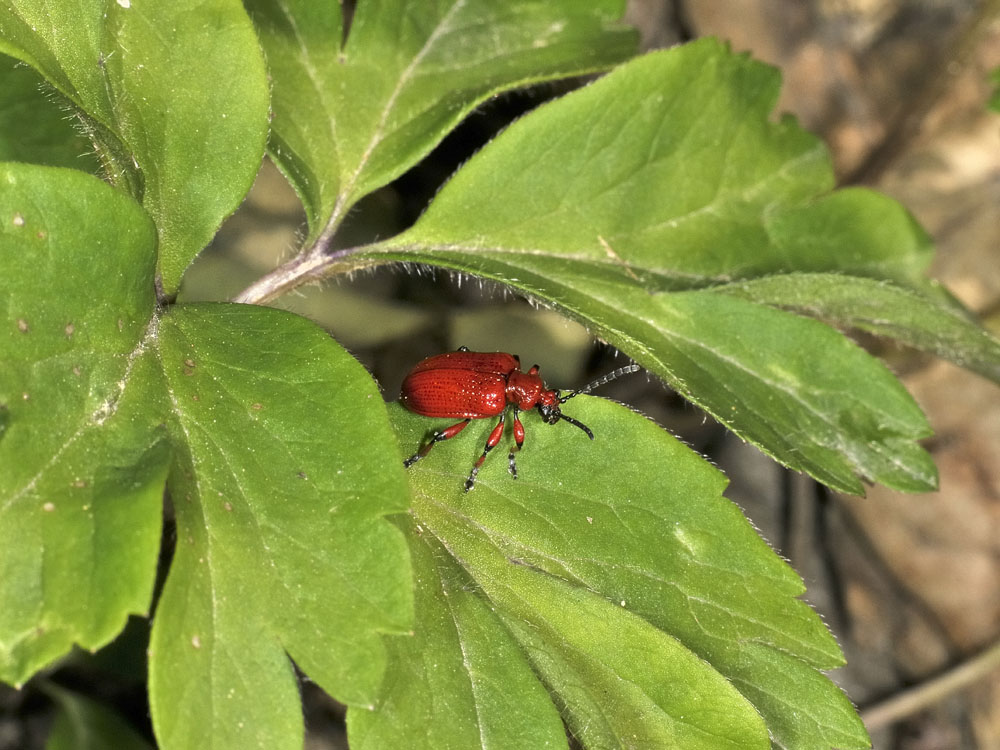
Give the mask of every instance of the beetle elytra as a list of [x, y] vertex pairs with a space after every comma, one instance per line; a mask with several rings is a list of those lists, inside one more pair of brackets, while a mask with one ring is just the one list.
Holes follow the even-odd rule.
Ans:
[[504, 431], [507, 408], [511, 406], [515, 447], [509, 452], [509, 472], [517, 479], [515, 455], [523, 446], [525, 433], [519, 412], [536, 408], [547, 425], [565, 421], [581, 429], [593, 441], [593, 432], [584, 424], [562, 412], [561, 407], [566, 401], [638, 369], [638, 365], [632, 364], [619, 368], [587, 385], [564, 396], [558, 390], [548, 388], [540, 377], [538, 365], [534, 365], [526, 373], [521, 371], [519, 357], [499, 352], [491, 353], [473, 352], [462, 346], [458, 351], [435, 355], [420, 361], [408, 374], [402, 385], [400, 401], [404, 407], [422, 416], [459, 419], [457, 423], [433, 433], [430, 439], [412, 456], [403, 463], [407, 468], [426, 456], [436, 443], [456, 437], [474, 419], [499, 417], [499, 421], [490, 433], [483, 452], [475, 463], [464, 485], [465, 491], [472, 489], [479, 471], [489, 453], [501, 440]]

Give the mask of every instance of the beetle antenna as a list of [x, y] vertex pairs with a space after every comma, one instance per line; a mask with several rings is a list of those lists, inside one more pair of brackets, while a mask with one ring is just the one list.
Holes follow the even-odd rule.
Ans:
[[[638, 371], [641, 367], [634, 363], [617, 369], [609, 373], [581, 388], [559, 399], [560, 404], [564, 403], [577, 395], [589, 393], [593, 389], [603, 385], [624, 375]], [[563, 419], [569, 419], [564, 416]], [[585, 430], [589, 433], [591, 431]]]
[[575, 419], [566, 415], [559, 414], [559, 418], [564, 421], [566, 421], [578, 427], [586, 433], [591, 440], [594, 440], [594, 436], [591, 430], [587, 426]]

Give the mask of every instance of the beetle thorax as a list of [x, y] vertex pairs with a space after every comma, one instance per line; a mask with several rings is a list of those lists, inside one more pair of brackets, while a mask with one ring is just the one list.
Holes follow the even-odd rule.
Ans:
[[522, 410], [529, 410], [541, 403], [549, 403], [554, 401], [557, 393], [546, 389], [540, 377], [536, 374], [513, 371], [507, 376], [506, 393], [507, 401]]

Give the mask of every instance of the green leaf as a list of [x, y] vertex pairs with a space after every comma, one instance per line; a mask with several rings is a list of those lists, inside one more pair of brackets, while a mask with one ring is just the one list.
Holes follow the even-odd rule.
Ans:
[[385, 650], [378, 632], [408, 630], [412, 603], [407, 550], [402, 535], [381, 517], [407, 508], [405, 481], [377, 388], [363, 368], [314, 324], [288, 313], [249, 305], [178, 305], [162, 318], [157, 345], [173, 412], [171, 429], [179, 453], [169, 482], [177, 519], [177, 549], [157, 611], [150, 645], [150, 696], [157, 737], [167, 747], [200, 747], [208, 742], [219, 747], [302, 747], [297, 684], [286, 653], [314, 680], [345, 703], [371, 705], [385, 666]]
[[730, 53], [715, 40], [704, 40], [637, 59], [590, 86], [536, 110], [509, 128], [456, 174], [410, 231], [344, 259], [345, 266], [389, 259], [433, 264], [498, 280], [553, 305], [635, 359], [736, 432], [788, 466], [806, 471], [838, 490], [861, 493], [859, 477], [910, 490], [931, 490], [936, 480], [930, 458], [911, 441], [929, 432], [914, 402], [882, 367], [822, 325], [706, 293], [677, 291], [787, 270], [836, 271], [893, 278], [919, 287], [930, 249], [926, 236], [897, 203], [867, 190], [828, 192], [834, 181], [826, 153], [818, 141], [787, 120], [775, 124], [767, 118], [779, 86], [775, 70]]
[[110, 641], [124, 625], [128, 613], [146, 613], [150, 601], [160, 541], [162, 490], [169, 462], [163, 433], [153, 413], [157, 376], [146, 353], [152, 316], [155, 229], [139, 205], [97, 179], [77, 171], [6, 163], [0, 169], [0, 308], [4, 313], [0, 337], [0, 409], [7, 427], [0, 434], [0, 679], [17, 685], [77, 643], [92, 650]]
[[236, 208], [248, 190], [259, 167], [267, 132], [268, 91], [261, 54], [251, 24], [238, 0], [182, 0], [166, 3], [47, 0], [29, 0], [0, 7], [0, 50], [29, 63], [84, 114], [111, 180], [129, 190], [154, 219], [159, 236], [159, 267], [167, 293], [175, 291], [185, 268], [209, 241], [223, 219]]
[[297, 0], [281, 3], [253, 0], [247, 3], [264, 46], [274, 86], [270, 152], [298, 192], [306, 208], [312, 238], [316, 238], [328, 223], [335, 226], [357, 199], [397, 177], [422, 158], [480, 102], [501, 91], [535, 82], [604, 69], [634, 53], [636, 35], [617, 21], [625, 8], [621, 0], [590, 2], [519, 0], [512, 2], [437, 0], [372, 0], [358, 5], [345, 41], [339, 4]]
[[928, 491], [937, 485], [936, 469], [930, 456], [913, 441], [932, 434], [925, 417], [908, 392], [881, 362], [823, 323], [707, 291], [659, 294], [645, 304], [634, 299], [630, 310], [638, 318], [648, 314], [660, 320], [657, 369], [668, 370], [683, 394], [703, 407], [738, 434], [749, 435], [766, 452], [795, 469], [805, 471], [835, 489], [862, 495], [863, 488], [854, 475], [907, 491]]
[[874, 280], [833, 274], [785, 274], [717, 287], [716, 291], [791, 310], [829, 321], [839, 326], [855, 328], [877, 335], [892, 338], [918, 349], [938, 355], [1000, 384], [1000, 341], [954, 307], [938, 304], [910, 290]]
[[778, 93], [778, 71], [728, 51], [715, 40], [705, 39], [685, 46], [646, 55], [616, 69], [597, 83], [543, 106], [521, 119], [470, 160], [446, 185], [414, 228], [384, 244], [396, 248], [425, 247], [440, 257], [472, 266], [474, 260], [500, 257], [520, 264], [540, 255], [539, 270], [552, 258], [632, 274], [631, 278], [646, 289], [683, 289], [785, 269], [846, 271], [912, 280], [928, 265], [931, 249], [926, 236], [897, 203], [872, 191], [853, 189], [829, 193], [834, 181], [825, 147], [787, 118], [776, 124], [767, 119]]
[[99, 167], [91, 143], [72, 123], [74, 117], [70, 112], [68, 103], [59, 95], [30, 67], [4, 55], [0, 55], [0, 161], [18, 161], [74, 168], [94, 173]]
[[991, 73], [990, 78], [994, 86], [994, 90], [989, 102], [989, 108], [997, 112], [1000, 112], [1000, 67], [996, 67]]
[[154, 290], [155, 228], [141, 207], [119, 191], [82, 172], [11, 163], [0, 167], [0, 308], [6, 312], [0, 331], [0, 679], [19, 684], [77, 643], [91, 650], [105, 644], [121, 629], [129, 612], [144, 613], [149, 605], [160, 544], [163, 485], [167, 481], [177, 525], [174, 559], [156, 613], [150, 648], [150, 694], [154, 723], [164, 747], [240, 746], [301, 747], [302, 732], [297, 683], [289, 657], [326, 690], [352, 705], [372, 704], [387, 661], [381, 634], [408, 630], [413, 606], [405, 538], [384, 517], [409, 505], [403, 469], [377, 387], [362, 366], [312, 323], [288, 313], [246, 305], [188, 305], [156, 310]]
[[[846, 697], [819, 671], [842, 664], [839, 649], [814, 612], [800, 600], [802, 581], [756, 534], [735, 505], [720, 496], [726, 482], [719, 472], [655, 424], [609, 401], [580, 396], [565, 410], [594, 429], [594, 442], [569, 425], [546, 426], [533, 414], [525, 414], [526, 442], [518, 457], [519, 479], [510, 478], [504, 458], [490, 455], [472, 492], [462, 492], [464, 479], [493, 424], [487, 420], [473, 422], [456, 440], [442, 443], [409, 471], [414, 497], [409, 536], [418, 586], [416, 639], [395, 639], [393, 670], [404, 676], [389, 684], [375, 716], [350, 716], [351, 739], [374, 748], [390, 720], [421, 729], [436, 710], [427, 695], [444, 696], [441, 704], [461, 706], [448, 729], [450, 738], [471, 738], [505, 707], [504, 694], [526, 694], [524, 716], [515, 714], [526, 732], [543, 732], [549, 724], [547, 702], [521, 683], [530, 667], [584, 747], [724, 748], [783, 747], [799, 750], [869, 747], [865, 731]], [[429, 432], [445, 425], [395, 408], [390, 409], [404, 454], [414, 451]], [[484, 690], [483, 651], [495, 643], [509, 668]], [[435, 738], [413, 747], [469, 747]], [[529, 740], [504, 747], [538, 747]], [[627, 483], [622, 481], [622, 466], [630, 467]]]
[[42, 688], [60, 707], [44, 750], [105, 750], [110, 747], [119, 750], [152, 750], [152, 746], [116, 713], [103, 705], [76, 693], [49, 683]]
[[565, 733], [559, 714], [510, 632], [500, 624], [474, 583], [433, 536], [408, 517], [399, 521], [408, 538], [417, 583], [415, 592], [417, 621], [413, 636], [388, 638], [389, 666], [379, 703], [374, 711], [349, 710], [348, 719], [351, 747], [359, 750], [395, 747], [458, 748], [496, 747], [508, 750], [559, 747], [565, 744]]

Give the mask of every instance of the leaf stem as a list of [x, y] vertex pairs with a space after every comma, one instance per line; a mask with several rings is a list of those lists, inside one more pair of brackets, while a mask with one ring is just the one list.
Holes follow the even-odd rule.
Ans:
[[233, 302], [248, 304], [264, 304], [308, 282], [318, 280], [325, 275], [325, 271], [339, 259], [356, 252], [357, 248], [344, 249], [331, 253], [324, 252], [327, 242], [321, 245], [318, 241], [312, 246], [258, 279], [233, 298]]
[[292, 259], [258, 280], [234, 298], [233, 302], [258, 304], [267, 302], [312, 280], [317, 280], [325, 269], [338, 258], [353, 253], [354, 249], [342, 250], [328, 254], [328, 249], [341, 222], [356, 185], [376, 148], [383, 141], [389, 118], [401, 93], [413, 79], [419, 66], [441, 38], [450, 30], [452, 17], [462, 10], [466, 0], [457, 0], [440, 19], [425, 41], [421, 48], [402, 72], [396, 85], [385, 103], [371, 138], [354, 171], [342, 186], [330, 216], [320, 234], [311, 246], [302, 250]]

